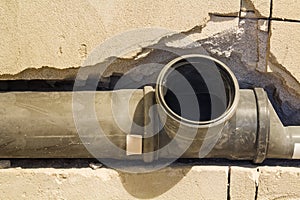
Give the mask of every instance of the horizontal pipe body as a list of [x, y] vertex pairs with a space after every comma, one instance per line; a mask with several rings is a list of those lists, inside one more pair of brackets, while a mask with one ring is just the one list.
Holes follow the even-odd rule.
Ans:
[[290, 126], [286, 127], [282, 124], [273, 107], [271, 105], [270, 107], [270, 138], [268, 144], [268, 150], [267, 157], [270, 158], [292, 159], [300, 159], [300, 126]]
[[[86, 158], [92, 156], [86, 149], [78, 134], [78, 131], [75, 125], [72, 103], [72, 92], [11, 92], [9, 93], [0, 93], [0, 111], [1, 115], [0, 126], [0, 158]], [[120, 91], [95, 92], [95, 110], [99, 123], [107, 137], [118, 147], [125, 150], [126, 139], [126, 135], [114, 119], [114, 115], [118, 114], [120, 116], [124, 115], [124, 118], [128, 117], [133, 120], [138, 124], [142, 125], [144, 120], [143, 105], [143, 90], [134, 90], [129, 101], [129, 117], [122, 113], [124, 102], [119, 101], [125, 96], [133, 90], [124, 90]], [[122, 156], [111, 151], [109, 145], [103, 141], [103, 137], [95, 132], [94, 125], [88, 122], [90, 121], [89, 116], [84, 116], [84, 114], [77, 116], [87, 120], [83, 128], [87, 132], [92, 134], [82, 137], [90, 137], [83, 140], [84, 141], [92, 140], [96, 143], [102, 145], [100, 155], [105, 158], [118, 158]], [[80, 92], [84, 97], [93, 94], [93, 92]], [[113, 113], [112, 105], [119, 113]], [[83, 105], [74, 105], [78, 107]]]
[[[74, 114], [72, 110], [72, 92], [14, 92], [0, 94], [0, 110], [2, 118], [0, 122], [0, 147], [1, 145], [0, 157], [29, 158], [83, 158], [92, 157], [83, 144], [78, 134], [74, 120]], [[250, 90], [242, 90], [240, 104], [234, 117], [224, 127], [219, 141], [207, 157], [249, 158], [253, 158], [253, 149], [255, 149], [256, 123], [256, 109], [254, 93]], [[115, 93], [119, 97], [126, 95], [129, 91], [116, 91], [112, 92], [95, 92], [95, 111], [99, 120], [99, 124], [108, 138], [119, 148], [126, 150], [126, 133], [120, 129], [113, 116], [112, 103], [119, 112], [114, 114], [122, 115], [121, 111], [123, 108], [119, 100], [112, 101], [112, 94]], [[130, 103], [131, 111], [130, 115], [132, 120], [142, 125], [145, 115], [143, 107], [144, 95], [143, 90], [134, 90]], [[199, 148], [202, 144], [204, 137], [201, 137], [207, 130], [200, 129], [198, 133], [189, 149], [182, 157], [199, 157]], [[108, 158], [117, 158], [121, 155], [113, 155], [108, 146], [102, 148], [101, 157]], [[173, 149], [158, 156], [166, 158], [173, 156]], [[157, 142], [153, 136], [147, 139], [152, 141], [147, 145], [152, 145]], [[103, 146], [105, 142], [101, 142], [102, 136], [96, 137], [97, 142]], [[94, 131], [87, 119], [87, 131]], [[81, 92], [85, 97], [93, 92]], [[162, 147], [167, 140], [160, 140]], [[248, 137], [242, 137], [245, 133]], [[92, 133], [91, 138], [96, 136]], [[128, 124], [129, 127], [133, 125]]]
[[[1, 103], [0, 108], [2, 119], [0, 122], [0, 147], [1, 145], [0, 157], [5, 158], [85, 158], [94, 157], [87, 150], [78, 134], [74, 119], [74, 114], [72, 110], [72, 92], [13, 92], [11, 93], [0, 93], [0, 99]], [[258, 109], [254, 90], [240, 90], [240, 99], [239, 104], [235, 113], [225, 124], [221, 124], [222, 128], [217, 128], [216, 131], [221, 131], [219, 135], [215, 135], [214, 128], [212, 134], [219, 137], [211, 150], [203, 157], [212, 158], [221, 158], [251, 160], [255, 159], [257, 153]], [[101, 126], [106, 137], [117, 147], [126, 151], [126, 133], [118, 127], [121, 126], [115, 122], [115, 114], [122, 115], [123, 104], [121, 102], [122, 96], [126, 96], [131, 92], [129, 115], [131, 120], [138, 124], [143, 125], [149, 123], [149, 121], [144, 121], [148, 111], [144, 109], [144, 103], [145, 99], [143, 90], [95, 92], [95, 110], [100, 127]], [[298, 127], [283, 127], [272, 106], [270, 110], [271, 121], [270, 138], [268, 152], [266, 157], [271, 158], [292, 158], [295, 143], [300, 143], [299, 131]], [[144, 139], [143, 150], [147, 153], [161, 148], [173, 139], [169, 136], [165, 130], [160, 131], [160, 140], [158, 140], [157, 135]], [[208, 130], [206, 127], [205, 129], [198, 129], [194, 139], [190, 146], [181, 157], [186, 158], [199, 158], [199, 152]], [[112, 151], [110, 146], [104, 140], [103, 136], [92, 133], [90, 137], [95, 140], [96, 144], [101, 146], [98, 156], [104, 158], [122, 158], [127, 155], [118, 153]], [[166, 151], [159, 151], [158, 158], [172, 158], [176, 156], [173, 148]], [[154, 98], [154, 94], [148, 98], [147, 103], [149, 108], [155, 103]], [[93, 131], [93, 127], [87, 118], [86, 131]], [[137, 159], [141, 159], [141, 156], [127, 156], [128, 158]], [[81, 92], [84, 97], [93, 93], [91, 92]], [[141, 135], [154, 131], [147, 128]], [[112, 105], [120, 112], [113, 114]], [[113, 94], [117, 94], [116, 98], [112, 98]], [[182, 138], [177, 138], [179, 144]], [[132, 123], [127, 125], [132, 128]], [[154, 159], [150, 157], [150, 162]]]

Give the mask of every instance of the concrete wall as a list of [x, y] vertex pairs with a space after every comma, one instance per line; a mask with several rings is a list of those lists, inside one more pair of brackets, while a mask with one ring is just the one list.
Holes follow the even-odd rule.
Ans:
[[56, 169], [52, 168], [23, 169], [17, 168], [4, 169], [0, 170], [0, 190], [2, 199], [192, 199], [211, 200], [230, 199], [234, 200], [257, 199], [261, 200], [280, 199], [290, 199], [295, 200], [300, 198], [300, 169], [296, 167], [263, 166], [257, 167], [249, 165], [239, 166], [227, 166], [209, 165], [194, 163], [193, 166], [189, 165], [173, 165], [158, 171], [144, 174], [136, 174], [120, 172], [103, 167], [95, 170], [88, 168]]
[[[164, 45], [173, 50], [197, 52], [197, 46], [188, 46], [184, 39], [196, 41], [212, 56], [224, 61], [235, 73], [242, 87], [264, 87], [268, 92], [270, 98], [276, 103], [275, 107], [285, 124], [300, 124], [300, 67], [300, 27], [300, 0], [216, 0], [212, 1], [206, 0], [197, 1], [191, 0], [132, 1], [126, 0], [70, 0], [60, 1], [38, 0], [27, 1], [23, 0], [1, 0], [0, 5], [0, 80], [31, 79], [75, 79], [78, 70], [93, 50], [105, 41], [115, 36], [136, 28], [159, 27], [175, 32], [166, 36], [165, 32], [144, 32], [143, 37], [130, 41], [120, 37], [128, 43], [135, 42], [139, 44], [137, 49], [130, 49], [123, 55], [114, 50], [123, 45], [125, 41], [116, 41], [107, 51], [115, 54], [102, 52], [102, 59], [98, 62], [104, 62], [105, 58], [117, 57], [117, 61], [105, 75], [109, 76], [113, 72], [123, 73], [127, 70], [149, 60], [158, 63], [162, 63], [170, 58], [170, 54], [163, 54], [158, 51], [149, 51], [150, 46]], [[216, 164], [207, 166], [173, 166], [154, 173], [137, 175], [120, 173], [111, 169], [102, 168], [97, 170], [87, 168], [71, 169], [29, 169], [13, 168], [0, 170], [0, 199], [131, 199], [146, 199], [150, 198], [167, 199], [300, 199], [300, 169], [296, 167], [256, 166], [230, 166], [221, 162]], [[141, 72], [138, 76], [142, 78], [148, 75]], [[177, 36], [184, 33], [184, 37]]]

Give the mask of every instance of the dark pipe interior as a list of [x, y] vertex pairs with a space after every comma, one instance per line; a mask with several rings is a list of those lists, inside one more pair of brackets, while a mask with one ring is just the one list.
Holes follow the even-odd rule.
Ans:
[[[227, 71], [225, 71], [223, 67], [218, 64], [211, 61], [207, 62], [204, 60], [194, 61], [190, 61], [182, 60], [173, 66], [174, 71], [173, 71], [167, 76], [165, 84], [165, 90], [166, 89], [164, 98], [167, 105], [170, 109], [178, 115], [186, 119], [196, 121], [209, 121], [217, 118], [221, 116], [230, 106], [233, 100], [235, 94], [234, 93], [233, 82], [230, 77]], [[218, 87], [218, 84], [221, 84], [225, 86], [225, 97], [221, 97], [217, 94], [213, 94], [208, 88], [207, 81], [214, 86]], [[206, 70], [204, 73], [206, 67], [214, 67], [219, 73], [217, 74], [221, 74], [221, 78], [213, 80], [213, 76], [216, 74], [209, 74], [209, 81], [203, 77], [208, 75]], [[192, 105], [191, 100], [191, 95], [196, 95], [198, 107], [198, 109], [196, 108], [197, 106], [184, 107], [185, 111], [183, 113], [178, 99], [181, 99], [182, 104]], [[189, 84], [193, 88], [194, 92], [193, 94], [189, 94], [185, 92], [186, 86], [183, 84]], [[181, 75], [188, 80], [186, 83], [179, 82], [178, 80]], [[182, 88], [175, 91], [175, 92], [167, 88]], [[220, 81], [223, 83], [218, 83], [213, 81]], [[214, 112], [211, 111], [214, 106]], [[210, 66], [213, 64], [214, 66]], [[200, 72], [204, 72], [203, 74]]]

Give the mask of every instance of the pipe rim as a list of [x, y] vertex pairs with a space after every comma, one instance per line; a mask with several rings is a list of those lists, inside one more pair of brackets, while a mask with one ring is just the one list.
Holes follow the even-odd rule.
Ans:
[[[163, 68], [158, 76], [155, 88], [156, 90], [155, 94], [157, 102], [166, 114], [173, 119], [188, 126], [194, 126], [198, 127], [205, 128], [223, 123], [231, 118], [234, 114], [238, 106], [239, 101], [240, 97], [239, 90], [239, 85], [237, 80], [234, 74], [229, 67], [222, 62], [210, 56], [197, 54], [189, 54], [187, 55], [183, 55], [176, 58], [171, 61], [167, 64]], [[231, 104], [227, 106], [225, 112], [218, 117], [210, 120], [204, 121], [196, 121], [188, 119], [182, 117], [177, 114], [169, 107], [164, 98], [163, 89], [163, 82], [168, 74], [168, 70], [174, 66], [178, 61], [193, 57], [198, 58], [202, 58], [210, 60], [219, 64], [225, 71], [229, 76], [233, 83], [234, 97]]]

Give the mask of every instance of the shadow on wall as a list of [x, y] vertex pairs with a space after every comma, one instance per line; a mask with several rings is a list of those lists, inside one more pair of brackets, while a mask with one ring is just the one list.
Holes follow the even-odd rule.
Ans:
[[120, 172], [119, 173], [123, 186], [129, 194], [137, 198], [144, 199], [154, 198], [159, 196], [165, 193], [172, 188], [183, 179], [193, 166], [188, 167], [179, 168], [176, 170], [172, 169], [169, 167], [160, 170], [147, 173], [141, 173], [137, 174]]

